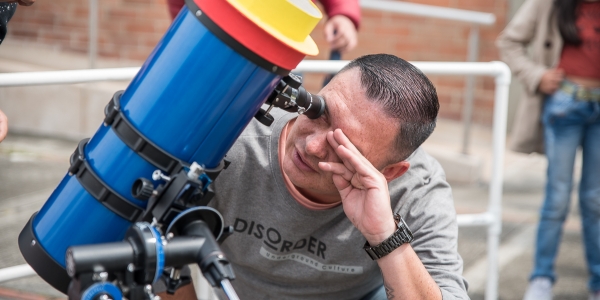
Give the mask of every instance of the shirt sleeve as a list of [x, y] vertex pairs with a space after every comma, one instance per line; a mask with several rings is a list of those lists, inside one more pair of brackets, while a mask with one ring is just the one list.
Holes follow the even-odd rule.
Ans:
[[184, 5], [184, 0], [168, 0], [168, 8], [171, 18], [174, 19], [180, 11]]
[[359, 0], [320, 0], [319, 2], [322, 4], [328, 17], [330, 18], [336, 15], [343, 15], [349, 18], [354, 24], [358, 30], [360, 24], [361, 18], [361, 13], [360, 9]]
[[463, 269], [463, 261], [458, 252], [457, 246], [458, 234], [458, 227], [452, 193], [450, 186], [447, 182], [442, 168], [436, 160], [428, 155], [424, 151], [419, 149], [409, 160], [411, 166], [408, 172], [399, 178], [399, 184], [395, 184], [394, 188], [390, 190], [393, 195], [399, 195], [398, 203], [395, 207], [395, 211], [400, 213], [413, 233], [414, 239], [410, 244], [428, 272], [437, 284], [441, 291], [443, 299], [469, 299], [467, 292], [468, 284], [462, 275]]

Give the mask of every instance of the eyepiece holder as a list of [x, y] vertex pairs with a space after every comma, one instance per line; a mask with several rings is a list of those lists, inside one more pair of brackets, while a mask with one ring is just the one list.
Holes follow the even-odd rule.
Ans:
[[302, 85], [302, 78], [298, 75], [291, 73], [281, 79], [271, 94], [264, 103], [270, 106], [266, 109], [260, 109], [255, 116], [256, 119], [266, 126], [270, 126], [274, 120], [269, 113], [274, 106], [289, 112], [297, 112], [306, 116], [311, 119], [318, 119], [325, 111], [325, 102], [322, 96], [308, 92]]

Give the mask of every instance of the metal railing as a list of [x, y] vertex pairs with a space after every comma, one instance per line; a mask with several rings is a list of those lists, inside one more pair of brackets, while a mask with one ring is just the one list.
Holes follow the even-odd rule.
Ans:
[[[493, 126], [493, 152], [492, 170], [487, 211], [477, 214], [461, 214], [457, 216], [458, 226], [488, 226], [487, 242], [488, 270], [486, 289], [486, 300], [498, 299], [498, 252], [501, 229], [501, 209], [503, 178], [503, 170], [506, 132], [508, 93], [511, 76], [508, 66], [501, 62], [411, 62], [417, 67], [429, 75], [491, 76], [495, 78], [495, 86]], [[131, 80], [140, 69], [135, 68], [126, 68], [34, 72], [8, 73], [0, 74], [0, 87], [82, 83], [115, 80]], [[348, 61], [332, 61], [304, 60], [299, 65], [294, 71], [308, 73], [335, 73], [348, 63]], [[21, 278], [36, 274], [26, 265], [0, 269], [0, 282]]]
[[428, 17], [463, 22], [480, 25], [491, 25], [495, 23], [496, 19], [494, 14], [451, 8], [413, 3], [399, 1], [383, 0], [361, 0], [360, 4], [362, 8], [379, 10], [418, 16]]
[[[470, 62], [474, 62], [478, 60], [479, 52], [479, 26], [485, 25], [486, 26], [493, 25], [496, 20], [495, 14], [428, 5], [398, 1], [382, 0], [361, 0], [360, 4], [362, 8], [418, 16], [470, 23], [471, 25], [468, 38], [468, 44], [466, 61]], [[461, 152], [467, 155], [470, 142], [470, 131], [472, 119], [474, 95], [475, 76], [467, 76], [465, 81], [463, 108], [462, 113], [463, 131]]]

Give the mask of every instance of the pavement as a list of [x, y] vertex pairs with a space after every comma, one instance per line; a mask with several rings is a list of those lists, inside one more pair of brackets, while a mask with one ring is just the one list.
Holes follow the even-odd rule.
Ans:
[[[76, 141], [10, 134], [0, 145], [0, 227], [5, 228], [0, 234], [0, 269], [25, 263], [18, 249], [17, 236], [32, 214], [40, 208], [66, 173], [69, 158], [76, 145]], [[542, 199], [546, 162], [544, 157], [539, 155], [522, 155], [508, 151], [505, 156], [502, 208], [502, 231], [500, 248], [499, 299], [521, 299], [526, 289], [527, 279], [532, 267], [533, 248], [538, 212]], [[453, 188], [456, 209], [459, 214], [484, 212], [487, 208], [488, 188], [491, 163], [491, 129], [475, 125], [471, 131], [471, 143], [468, 156], [459, 153], [462, 128], [460, 123], [448, 120], [440, 120], [436, 130], [430, 139], [425, 143], [424, 148], [435, 155], [444, 165]], [[572, 201], [572, 209], [567, 221], [557, 264], [558, 281], [554, 289], [556, 299], [587, 299], [587, 274], [581, 240], [581, 225], [576, 201]], [[473, 299], [484, 299], [486, 274], [486, 229], [477, 227], [460, 227], [458, 249], [464, 260], [464, 275], [470, 283], [469, 295]], [[65, 299], [64, 295], [52, 288], [37, 276], [0, 283], [0, 299]], [[465, 180], [461, 172], [468, 167], [481, 173], [474, 179]]]

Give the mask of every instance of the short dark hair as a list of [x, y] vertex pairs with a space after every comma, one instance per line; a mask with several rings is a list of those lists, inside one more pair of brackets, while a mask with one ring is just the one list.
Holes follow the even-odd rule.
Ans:
[[581, 0], [554, 0], [554, 8], [557, 15], [559, 29], [561, 36], [566, 44], [580, 45], [582, 41], [579, 35], [579, 31], [576, 25], [576, 21], [577, 15], [576, 16], [577, 6], [580, 4]]
[[385, 112], [391, 117], [398, 119], [400, 127], [399, 133], [396, 137], [395, 146], [398, 153], [390, 158], [390, 163], [398, 162], [406, 159], [429, 137], [435, 128], [439, 105], [436, 89], [427, 77], [416, 67], [404, 60], [393, 55], [385, 54], [373, 54], [360, 57], [352, 61], [338, 72], [340, 73], [357, 67], [360, 71], [361, 85], [366, 89], [366, 95], [370, 100], [382, 104]]

